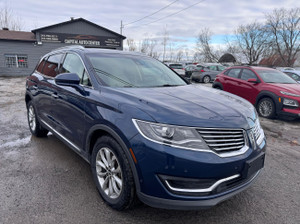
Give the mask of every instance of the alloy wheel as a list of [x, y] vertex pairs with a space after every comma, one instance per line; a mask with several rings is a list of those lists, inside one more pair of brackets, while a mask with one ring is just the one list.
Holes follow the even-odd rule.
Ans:
[[32, 105], [30, 105], [28, 109], [28, 117], [30, 129], [34, 132], [36, 129], [36, 115], [34, 109]]
[[104, 147], [99, 150], [96, 157], [96, 172], [99, 183], [103, 191], [109, 198], [114, 199], [119, 197], [121, 193], [123, 184], [122, 172], [120, 164], [113, 151], [106, 147]]
[[264, 100], [266, 101], [261, 102], [259, 107], [259, 111], [262, 116], [265, 117], [271, 116], [270, 115], [272, 112], [272, 108], [273, 104], [272, 106], [271, 102]]

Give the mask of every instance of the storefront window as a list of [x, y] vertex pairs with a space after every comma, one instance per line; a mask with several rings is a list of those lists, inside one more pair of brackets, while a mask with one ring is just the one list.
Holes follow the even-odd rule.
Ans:
[[27, 68], [28, 68], [28, 60], [27, 55], [5, 55], [5, 66], [8, 67]]

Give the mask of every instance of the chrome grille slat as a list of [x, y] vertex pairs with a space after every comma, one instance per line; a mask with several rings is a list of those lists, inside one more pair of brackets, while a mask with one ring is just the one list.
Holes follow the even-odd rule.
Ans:
[[243, 146], [243, 143], [239, 142], [235, 143], [229, 143], [215, 144], [210, 144], [211, 147], [219, 147], [224, 146], [237, 145], [241, 145], [242, 144]]
[[213, 148], [217, 151], [225, 151], [235, 149], [239, 149], [242, 147], [240, 146], [235, 146], [231, 147], [224, 147], [220, 148], [222, 147], [218, 148]]
[[206, 142], [233, 142], [242, 141], [245, 139], [243, 138], [238, 138], [236, 139], [225, 139], [219, 140], [213, 139], [211, 140], [207, 139]]
[[206, 129], [197, 129], [198, 133], [200, 134], [203, 139], [212, 150], [220, 154], [225, 153], [233, 151], [237, 151], [241, 149], [245, 146], [245, 137], [244, 130], [242, 129], [225, 129], [210, 128]]
[[243, 134], [239, 134], [241, 135], [200, 135], [204, 138], [217, 138], [215, 137], [222, 138], [232, 138], [243, 137]]
[[227, 131], [229, 132], [223, 131], [198, 131], [202, 134], [238, 134], [241, 132]]

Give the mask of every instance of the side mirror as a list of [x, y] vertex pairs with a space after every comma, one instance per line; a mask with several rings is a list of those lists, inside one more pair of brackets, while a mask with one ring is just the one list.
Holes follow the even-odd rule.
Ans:
[[57, 85], [64, 86], [69, 86], [74, 88], [83, 95], [86, 95], [86, 93], [84, 89], [80, 84], [80, 79], [76, 73], [62, 73], [64, 74], [59, 74], [59, 75], [55, 77], [55, 82]]
[[247, 82], [254, 83], [259, 83], [259, 81], [258, 80], [254, 78], [251, 78], [247, 80]]
[[55, 77], [55, 82], [57, 85], [66, 86], [76, 86], [80, 84], [80, 79], [77, 74], [73, 73], [62, 73], [64, 74], [59, 74], [59, 75]]

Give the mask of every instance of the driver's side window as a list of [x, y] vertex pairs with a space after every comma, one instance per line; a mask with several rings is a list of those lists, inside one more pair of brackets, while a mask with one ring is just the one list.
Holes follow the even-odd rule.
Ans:
[[69, 52], [66, 56], [62, 65], [60, 73], [76, 73], [81, 80], [80, 83], [83, 85], [87, 86], [91, 86], [91, 84], [86, 71], [85, 70], [84, 66], [78, 55], [70, 53]]

